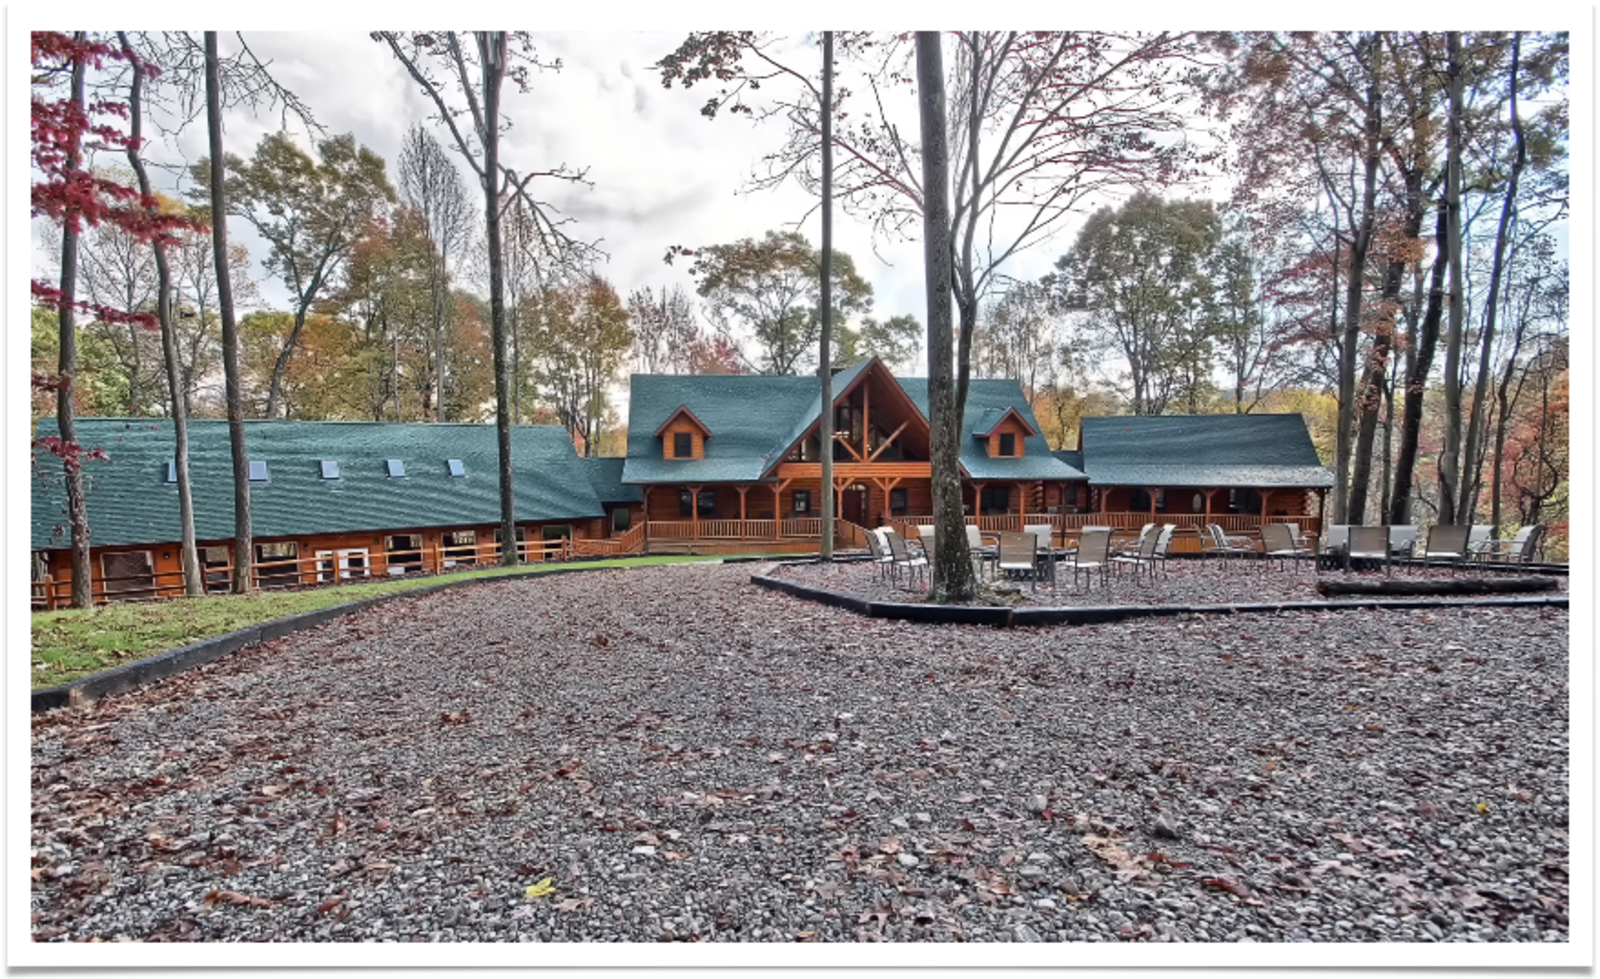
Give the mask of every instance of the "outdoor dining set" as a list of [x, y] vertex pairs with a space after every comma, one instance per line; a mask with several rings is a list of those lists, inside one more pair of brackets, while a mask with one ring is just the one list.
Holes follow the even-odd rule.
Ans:
[[[1457, 568], [1468, 562], [1532, 562], [1542, 546], [1545, 529], [1541, 524], [1522, 528], [1513, 539], [1494, 540], [1490, 525], [1436, 525], [1425, 529], [1415, 525], [1331, 525], [1320, 541], [1291, 522], [1261, 523], [1258, 536], [1229, 534], [1218, 524], [1182, 528], [1198, 535], [1201, 557], [1257, 561], [1261, 567], [1297, 567], [1299, 561], [1311, 561], [1317, 569], [1370, 570], [1381, 567], [1387, 575], [1396, 561], [1421, 561], [1425, 569], [1436, 563]], [[968, 523], [964, 531], [975, 570], [983, 579], [1027, 579], [1036, 591], [1041, 580], [1056, 585], [1057, 575], [1071, 568], [1074, 589], [1083, 577], [1106, 584], [1110, 574], [1131, 567], [1136, 584], [1147, 571], [1153, 583], [1157, 568], [1165, 571], [1177, 525], [1148, 523], [1130, 541], [1128, 532], [1109, 526], [1086, 526], [1061, 534], [1063, 546], [1054, 545], [1058, 532], [1049, 524], [1025, 526], [1021, 532], [988, 532]], [[867, 543], [873, 564], [887, 580], [925, 584], [939, 544], [934, 525], [917, 525], [917, 536], [907, 539], [891, 526], [867, 531]]]

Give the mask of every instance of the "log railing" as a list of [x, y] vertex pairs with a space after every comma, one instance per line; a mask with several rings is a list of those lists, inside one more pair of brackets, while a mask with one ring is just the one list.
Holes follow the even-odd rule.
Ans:
[[571, 542], [571, 552], [573, 556], [619, 556], [643, 553], [646, 538], [647, 524], [641, 520], [619, 538], [579, 539]]
[[[363, 579], [434, 573], [498, 564], [501, 552], [499, 543], [489, 542], [475, 545], [445, 546], [437, 543], [427, 548], [390, 551], [370, 548], [324, 548], [332, 553], [253, 562], [250, 577], [255, 588], [268, 590], [304, 588]], [[140, 575], [101, 577], [92, 582], [91, 601], [96, 604], [112, 601], [146, 601], [184, 596], [184, 575], [180, 569]], [[71, 580], [48, 577], [32, 583], [32, 607], [36, 610], [53, 610], [67, 606], [71, 599]], [[567, 538], [519, 543], [519, 557], [524, 564], [569, 560], [575, 551]], [[206, 591], [226, 590], [231, 584], [235, 568], [231, 562], [203, 567]]]

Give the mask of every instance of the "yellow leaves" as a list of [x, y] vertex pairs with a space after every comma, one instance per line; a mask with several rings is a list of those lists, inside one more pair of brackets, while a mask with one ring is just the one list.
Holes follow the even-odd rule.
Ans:
[[555, 889], [552, 878], [547, 877], [537, 883], [528, 886], [524, 891], [525, 897], [531, 900], [542, 898], [554, 893]]
[[1487, 815], [1490, 811], [1490, 807], [1488, 803], [1480, 800], [1475, 806], [1475, 811], [1481, 815]]

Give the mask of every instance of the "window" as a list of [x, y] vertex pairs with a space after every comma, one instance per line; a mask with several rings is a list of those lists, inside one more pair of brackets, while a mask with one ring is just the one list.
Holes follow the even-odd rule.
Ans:
[[423, 571], [423, 537], [419, 534], [402, 534], [385, 537], [385, 547], [389, 575], [398, 575]]
[[[715, 518], [715, 493], [711, 490], [700, 490], [698, 498], [698, 513], [700, 517]], [[687, 518], [691, 517], [694, 511], [690, 508], [696, 505], [691, 502], [691, 495], [689, 490], [681, 490], [680, 495], [680, 517]]]
[[464, 465], [461, 459], [448, 459], [447, 464], [450, 476], [455, 477], [463, 477], [465, 474]]
[[320, 466], [321, 478], [325, 480], [335, 480], [340, 478], [339, 463], [335, 460], [320, 460]]
[[206, 590], [216, 592], [226, 592], [231, 584], [231, 548], [225, 545], [200, 547], [199, 554], [205, 574]]
[[368, 554], [365, 548], [326, 550], [317, 551], [314, 555], [317, 559], [317, 581], [331, 580], [337, 568], [337, 576], [341, 579], [368, 577]]
[[1010, 505], [1011, 489], [1009, 485], [986, 485], [982, 491], [981, 506], [983, 514], [1007, 513]]
[[476, 543], [476, 533], [472, 530], [445, 532], [443, 536], [443, 566], [450, 567], [462, 563], [471, 564], [477, 562]]
[[891, 513], [898, 514], [902, 514], [906, 512], [908, 508], [907, 491], [904, 487], [890, 490], [888, 499]]
[[299, 583], [298, 562], [298, 545], [294, 542], [259, 543], [255, 547], [257, 569], [257, 582], [262, 588], [292, 586]]
[[115, 596], [123, 598], [154, 598], [154, 573], [151, 552], [145, 551], [101, 554], [101, 561], [105, 593], [108, 598]]
[[253, 482], [263, 482], [268, 480], [267, 462], [259, 460], [252, 460], [248, 462], [249, 472], [249, 480]]
[[793, 512], [801, 514], [809, 514], [811, 507], [811, 492], [808, 490], [795, 490], [793, 498]]
[[[516, 542], [519, 555], [526, 556], [526, 528], [518, 525], [515, 529]], [[493, 540], [496, 548], [491, 557], [496, 560], [501, 556], [500, 546], [502, 538], [501, 529], [496, 527], [493, 534]]]
[[625, 532], [631, 528], [631, 509], [627, 507], [618, 507], [611, 510], [613, 532]]
[[570, 525], [547, 525], [542, 528], [542, 540], [548, 541], [571, 537], [572, 534]]
[[692, 432], [676, 432], [673, 436], [673, 457], [681, 459], [691, 458], [693, 454], [692, 445], [693, 441]]
[[177, 482], [177, 470], [175, 461], [169, 461], [167, 465], [165, 482], [170, 484]]
[[1011, 457], [1017, 455], [1016, 437], [1015, 433], [1008, 432], [1000, 435], [998, 455], [1005, 457]]
[[404, 478], [406, 474], [403, 461], [399, 459], [387, 459], [387, 471], [390, 478]]

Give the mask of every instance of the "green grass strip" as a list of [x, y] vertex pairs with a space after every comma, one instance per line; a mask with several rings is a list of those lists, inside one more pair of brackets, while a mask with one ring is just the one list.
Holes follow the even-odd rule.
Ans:
[[37, 612], [32, 615], [32, 688], [60, 685], [100, 671], [254, 625], [347, 602], [400, 593], [440, 583], [578, 568], [628, 568], [725, 560], [732, 555], [699, 556], [659, 555], [580, 562], [521, 565], [515, 568], [490, 568], [397, 580], [377, 580], [292, 591], [264, 591], [242, 596], [218, 595], [147, 602], [115, 602], [93, 608]]

